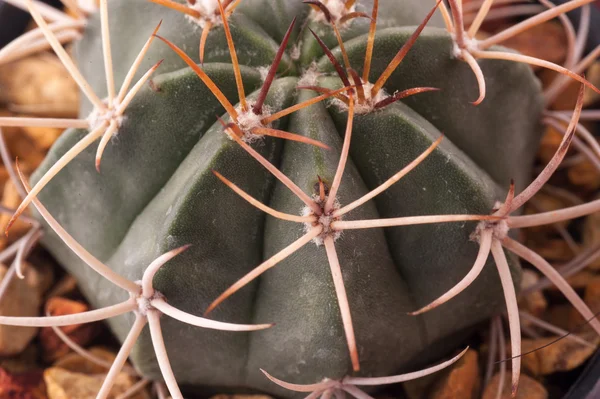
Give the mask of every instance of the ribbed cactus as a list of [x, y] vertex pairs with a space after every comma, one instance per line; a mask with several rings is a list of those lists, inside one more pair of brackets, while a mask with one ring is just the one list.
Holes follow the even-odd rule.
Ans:
[[[182, 246], [191, 245], [157, 272], [152, 284], [168, 304], [187, 313], [232, 323], [276, 325], [257, 332], [226, 332], [202, 329], [166, 317], [162, 323], [164, 340], [175, 377], [181, 385], [235, 390], [248, 388], [290, 396], [263, 376], [261, 368], [284, 380], [303, 384], [348, 375], [383, 376], [419, 368], [454, 352], [469, 329], [503, 307], [502, 287], [492, 257], [486, 262], [478, 243], [499, 258], [498, 248], [509, 225], [503, 220], [519, 206], [494, 209], [510, 190], [522, 191], [527, 185], [541, 130], [539, 123], [543, 105], [540, 84], [526, 64], [484, 59], [471, 44], [462, 46], [442, 25], [434, 3], [413, 0], [372, 2], [269, 0], [244, 0], [240, 2], [194, 1], [177, 7], [165, 1], [111, 0], [108, 4], [109, 25], [101, 24], [101, 13], [91, 14], [82, 39], [74, 45], [74, 61], [97, 98], [118, 98], [107, 88], [105, 68], [112, 68], [114, 83], [147, 81], [119, 116], [119, 101], [107, 102], [108, 112], [83, 101], [80, 114], [91, 129], [67, 129], [30, 182], [35, 186], [62, 156], [88, 137], [91, 142], [108, 130], [99, 147], [92, 144], [64, 166], [39, 193], [38, 199], [80, 245], [127, 280], [138, 281], [154, 258]], [[88, 267], [56, 234], [48, 233], [44, 242], [49, 251], [76, 277], [84, 294], [96, 308], [126, 301], [129, 294]], [[131, 355], [135, 366], [151, 379], [162, 379], [149, 333], [144, 329]], [[482, 272], [464, 292], [433, 310], [409, 315], [440, 297], [464, 277], [479, 258]], [[111, 319], [110, 325], [119, 338], [124, 341], [134, 321], [131, 313]], [[107, 27], [111, 37], [112, 66], [106, 62], [103, 40]], [[127, 74], [143, 46], [147, 47], [135, 74]], [[516, 285], [520, 271], [516, 257], [508, 256]], [[497, 46], [491, 53], [514, 54]], [[93, 138], [86, 134], [102, 126]]]

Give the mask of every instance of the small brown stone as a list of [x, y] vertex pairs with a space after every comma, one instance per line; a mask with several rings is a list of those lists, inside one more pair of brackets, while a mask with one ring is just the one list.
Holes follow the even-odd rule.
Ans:
[[[560, 110], [567, 110], [571, 111], [574, 109], [581, 84], [573, 79], [567, 79], [566, 84], [563, 90], [554, 100], [551, 106], [551, 109]], [[600, 62], [596, 62], [587, 69], [585, 78], [598, 88], [600, 85]], [[588, 87], [585, 87], [584, 92], [584, 99], [583, 104], [584, 108], [594, 104], [600, 97], [600, 95]], [[558, 73], [550, 70], [543, 70], [539, 76], [545, 88], [558, 76], [562, 76]]]
[[[542, 384], [534, 379], [524, 374], [521, 374], [518, 390], [515, 398], [511, 397], [511, 379], [510, 370], [508, 370], [506, 375], [502, 392], [500, 399], [547, 399], [548, 397], [548, 393]], [[485, 389], [482, 399], [496, 399], [500, 378], [499, 374], [495, 374]]]
[[45, 399], [47, 398], [45, 386], [41, 370], [29, 371], [24, 373], [14, 374], [10, 373], [4, 369], [0, 367], [0, 398], [13, 399]]
[[573, 185], [578, 186], [587, 191], [594, 191], [600, 188], [600, 172], [596, 168], [589, 160], [585, 159], [584, 161], [575, 164], [568, 168], [568, 173], [567, 173], [569, 180]]
[[[600, 86], [600, 62], [596, 61], [587, 69], [585, 76], [589, 81], [597, 87]], [[595, 103], [600, 99], [600, 95], [593, 90], [586, 86], [584, 94], [584, 107]]]
[[[590, 277], [585, 284], [585, 291], [583, 299], [594, 315], [600, 311], [600, 276], [596, 276], [594, 277]], [[589, 320], [586, 320], [572, 307], [569, 320], [570, 328], [569, 330], [575, 330], [580, 332], [593, 331], [592, 327], [589, 324]]]
[[[38, 287], [30, 285], [30, 281], [35, 281], [34, 275], [38, 272], [34, 268], [30, 268], [26, 274], [28, 277], [22, 280], [15, 277], [10, 284], [7, 289], [4, 296], [0, 302], [0, 314], [7, 316], [38, 316], [41, 300]], [[5, 356], [15, 355], [23, 351], [28, 344], [36, 335], [38, 330], [37, 328], [0, 325], [0, 355]], [[0, 264], [0, 279], [4, 277], [7, 271], [7, 267]]]
[[[522, 370], [527, 372], [530, 375], [536, 377], [541, 375], [541, 367], [539, 359], [534, 351], [533, 353], [525, 355], [521, 357]], [[537, 349], [540, 347], [539, 343], [532, 339], [522, 339], [521, 349], [522, 353], [528, 353]]]
[[[91, 361], [76, 353], [69, 353], [56, 361], [53, 366], [69, 371], [87, 374], [101, 374], [107, 372], [107, 368]], [[99, 359], [111, 365], [116, 357], [116, 354], [102, 347], [93, 347], [89, 349], [89, 353], [98, 359]]]
[[27, 136], [29, 136], [36, 146], [40, 151], [48, 151], [58, 137], [63, 133], [64, 129], [52, 128], [28, 127], [24, 127], [23, 130]]
[[[583, 270], [575, 274], [566, 278], [566, 280], [572, 288], [583, 291], [590, 283], [594, 278], [595, 274], [587, 270]], [[556, 286], [552, 285], [548, 288], [548, 293], [557, 294], [561, 292]]]
[[[76, 117], [78, 110], [78, 91], [75, 82], [56, 56], [48, 53], [41, 53], [0, 67], [0, 101], [10, 104], [25, 105], [36, 105], [53, 106], [64, 109], [60, 114], [44, 112], [43, 115], [62, 117]], [[68, 111], [66, 116], [64, 110]]]
[[[564, 199], [542, 192], [538, 192], [528, 203], [526, 214], [532, 214], [557, 210], [573, 205]], [[542, 226], [535, 226], [535, 228], [528, 229], [528, 231], [554, 231], [551, 226], [544, 225]], [[557, 224], [565, 226], [570, 222], [566, 221]]]
[[438, 373], [434, 373], [423, 377], [402, 383], [402, 387], [406, 397], [409, 399], [419, 399], [426, 398], [428, 393], [435, 384], [439, 377]]
[[[568, 244], [559, 234], [556, 227], [566, 228], [570, 221], [564, 221], [559, 223], [539, 226], [535, 226], [523, 230], [524, 235], [527, 246], [545, 258], [550, 261], [559, 261], [563, 262], [573, 259], [574, 251]], [[525, 215], [558, 210], [575, 205], [566, 198], [541, 192], [536, 194], [529, 202], [525, 211]], [[547, 137], [552, 137], [554, 131], [549, 131]], [[551, 143], [551, 148], [555, 144], [552, 138]], [[547, 150], [549, 156], [551, 151]], [[540, 154], [540, 157], [545, 157]]]
[[566, 262], [572, 259], [573, 255], [573, 251], [564, 239], [560, 238], [548, 238], [542, 242], [527, 240], [527, 245], [529, 248], [548, 261], [555, 262]]
[[[558, 94], [549, 108], [553, 110], [563, 110], [572, 111], [575, 107], [580, 87], [579, 82], [569, 81], [559, 95]], [[557, 72], [550, 70], [542, 69], [538, 74], [538, 76], [542, 82], [543, 87], [547, 88], [556, 79], [561, 77], [562, 75]]]
[[69, 296], [74, 293], [77, 289], [77, 281], [72, 275], [68, 274], [60, 279], [54, 286], [50, 292], [47, 295], [48, 298], [58, 297], [65, 296]]
[[[105, 363], [104, 365], [94, 362], [84, 357], [77, 353], [70, 353], [62, 357], [53, 364], [53, 367], [69, 372], [97, 377], [106, 374], [116, 357], [116, 353], [101, 347], [93, 347], [88, 350], [88, 354]], [[126, 374], [130, 376], [136, 376], [137, 374], [132, 366], [126, 363], [122, 369], [122, 374]], [[141, 394], [146, 395], [145, 390], [141, 390]]]
[[[561, 371], [569, 371], [579, 366], [589, 358], [597, 349], [593, 346], [587, 346], [568, 338], [564, 338], [557, 341], [557, 337], [547, 337], [549, 338], [532, 339], [534, 340], [526, 339], [522, 341], [522, 349], [523, 353], [534, 351], [522, 357], [523, 369], [534, 375], [546, 375]], [[595, 337], [592, 335], [586, 336], [587, 340], [597, 345], [600, 341], [600, 337]]]
[[[548, 303], [542, 292], [538, 290], [530, 293], [524, 296], [521, 296], [519, 300], [519, 308], [524, 310], [535, 316], [540, 316], [548, 308]], [[528, 269], [524, 269], [522, 274], [521, 285], [522, 290], [533, 285], [539, 281], [539, 276], [533, 271]]]
[[567, 330], [570, 328], [569, 322], [570, 314], [572, 309], [572, 305], [568, 304], [557, 304], [550, 307], [547, 312], [543, 315], [543, 319], [548, 322], [554, 325]]
[[[46, 362], [51, 362], [61, 357], [70, 352], [70, 349], [51, 328], [43, 328], [40, 333], [40, 340], [42, 348], [42, 356]], [[84, 324], [73, 330], [68, 332], [67, 334], [70, 339], [82, 347], [90, 343], [95, 336], [97, 336], [99, 326], [96, 324]]]
[[[13, 158], [18, 157], [19, 159], [19, 165], [23, 173], [27, 176], [38, 167], [45, 157], [46, 151], [41, 147], [27, 134], [26, 129], [15, 127], [13, 128], [3, 128], [3, 132], [6, 140], [9, 151]], [[17, 115], [0, 111], [0, 116], [20, 116]]]
[[[69, 371], [55, 367], [44, 370], [44, 377], [47, 387], [47, 392], [49, 399], [95, 399], [97, 393], [100, 389], [105, 378], [105, 374], [95, 375], [90, 375]], [[135, 382], [135, 378], [124, 373], [120, 373], [115, 380], [115, 383], [108, 397], [110, 399], [114, 399], [128, 390]], [[132, 399], [142, 399], [147, 397], [143, 391], [142, 393], [131, 396]]]
[[429, 397], [431, 399], [445, 399], [462, 398], [464, 399], [475, 398], [479, 389], [480, 382], [479, 378], [478, 354], [475, 350], [469, 349], [461, 359], [453, 365], [444, 373], [444, 377], [436, 383], [432, 393]]
[[[559, 147], [563, 137], [564, 136], [552, 127], [546, 127], [540, 143], [540, 147], [538, 151], [538, 156], [542, 164], [547, 164], [554, 155]], [[566, 123], [564, 126], [566, 127]]]
[[[35, 265], [28, 262], [24, 262], [25, 277], [31, 287], [35, 287], [40, 297], [44, 297], [47, 291], [51, 288], [54, 283], [55, 276], [54, 267], [50, 262], [35, 258]], [[35, 269], [35, 273], [30, 273], [26, 271], [31, 269]]]
[[[72, 314], [81, 313], [89, 310], [88, 305], [80, 301], [76, 301], [61, 297], [54, 297], [47, 300], [45, 306], [45, 310], [49, 315], [54, 316], [60, 316]], [[75, 329], [80, 325], [75, 324], [73, 325], [69, 325], [62, 329], [65, 331], [71, 331]]]
[[[9, 178], [8, 172], [4, 165], [1, 165], [0, 168], [0, 187], [4, 187]], [[0, 111], [0, 116], [2, 116], [2, 114]]]
[[28, 345], [22, 352], [15, 356], [11, 357], [0, 357], [0, 368], [12, 374], [19, 374], [31, 371], [35, 371], [39, 368], [38, 361], [38, 353], [39, 353], [37, 345]]
[[[584, 225], [583, 234], [583, 243], [585, 248], [589, 248], [599, 244], [600, 242], [600, 212], [596, 212], [586, 217]], [[587, 270], [600, 271], [600, 257], [597, 259], [590, 263], [587, 267]], [[597, 197], [592, 199], [596, 200], [600, 198]]]
[[516, 50], [525, 55], [560, 64], [565, 60], [566, 56], [567, 43], [563, 28], [560, 24], [553, 21], [549, 21], [535, 26], [503, 42], [502, 45]]
[[[51, 362], [63, 356], [71, 350], [50, 327], [44, 327], [40, 333], [40, 341], [44, 358], [46, 361]], [[73, 314], [83, 312], [88, 310], [88, 306], [82, 302], [74, 301], [60, 297], [53, 297], [48, 300], [46, 304], [46, 312], [53, 316]], [[95, 337], [99, 330], [99, 325], [96, 323], [88, 323], [86, 324], [78, 324], [61, 327], [61, 330], [73, 341], [81, 346], [85, 346]]]

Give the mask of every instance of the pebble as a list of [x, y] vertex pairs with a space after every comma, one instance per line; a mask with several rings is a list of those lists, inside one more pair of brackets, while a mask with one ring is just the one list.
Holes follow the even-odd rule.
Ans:
[[470, 348], [460, 360], [450, 367], [448, 371], [445, 370], [444, 377], [437, 382], [429, 399], [451, 399], [458, 398], [467, 399], [476, 398], [479, 390], [480, 382], [478, 359], [478, 352]]
[[[41, 307], [41, 288], [39, 285], [42, 280], [36, 278], [37, 270], [31, 266], [25, 274], [26, 278], [22, 280], [15, 277], [9, 285], [5, 294], [0, 303], [0, 314], [7, 316], [38, 316], [40, 305]], [[16, 355], [23, 351], [31, 341], [37, 334], [38, 328], [0, 325], [0, 355], [5, 356]], [[8, 269], [5, 265], [0, 264], [0, 279], [4, 277]]]
[[[548, 375], [557, 372], [568, 371], [580, 366], [584, 362], [595, 352], [596, 347], [584, 345], [567, 337], [557, 341], [558, 336], [534, 339], [524, 339], [522, 342], [522, 352], [525, 353], [534, 350], [536, 351], [522, 357], [522, 361], [523, 369], [528, 371], [531, 375]], [[600, 337], [595, 337], [587, 333], [583, 338], [597, 345], [600, 341]], [[543, 349], [535, 350], [543, 347]]]
[[[50, 399], [95, 399], [97, 394], [101, 387], [105, 377], [104, 374], [87, 375], [87, 374], [65, 370], [57, 367], [54, 367], [44, 370], [44, 380], [46, 384], [48, 397]], [[136, 382], [135, 378], [121, 372], [117, 377], [114, 385], [107, 399], [115, 399], [120, 395], [126, 392]], [[147, 393], [143, 392], [134, 395], [129, 398], [133, 399], [144, 399], [148, 398]]]
[[[40, 333], [40, 342], [42, 349], [43, 357], [47, 362], [51, 362], [61, 357], [70, 352], [70, 349], [50, 327], [44, 327]], [[85, 312], [90, 308], [84, 303], [60, 297], [52, 297], [46, 303], [46, 312], [54, 316], [71, 314]], [[61, 327], [61, 330], [72, 340], [81, 346], [87, 345], [97, 334], [99, 330], [99, 324], [95, 323], [88, 323], [86, 324], [78, 324]]]
[[79, 105], [77, 85], [57, 57], [49, 53], [41, 53], [0, 67], [0, 101], [13, 105], [21, 106], [34, 106], [43, 105], [55, 110], [54, 112], [43, 111], [42, 115], [50, 117], [67, 117], [72, 118], [77, 116]]
[[[499, 399], [544, 399], [548, 399], [548, 393], [542, 384], [534, 379], [524, 374], [521, 374], [518, 391], [515, 398], [511, 397], [511, 381], [510, 370], [507, 371], [502, 393]], [[500, 376], [496, 373], [492, 378], [486, 387], [483, 394], [482, 399], [497, 399], [497, 393]]]

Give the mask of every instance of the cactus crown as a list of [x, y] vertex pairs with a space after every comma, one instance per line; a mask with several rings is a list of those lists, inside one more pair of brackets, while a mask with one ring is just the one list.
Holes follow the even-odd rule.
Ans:
[[[37, 318], [0, 317], [0, 324], [55, 326], [112, 318], [111, 325], [124, 343], [98, 396], [104, 398], [129, 355], [143, 374], [164, 379], [173, 398], [182, 397], [175, 378], [186, 384], [252, 388], [290, 395], [274, 386], [328, 397], [343, 390], [357, 397], [368, 397], [357, 386], [396, 383], [430, 374], [457, 361], [465, 351], [443, 363], [408, 374], [376, 378], [347, 376], [353, 372], [380, 376], [437, 359], [456, 347], [460, 332], [489, 316], [501, 302], [500, 286], [508, 309], [512, 348], [513, 394], [517, 388], [520, 369], [520, 328], [513, 277], [518, 279], [519, 263], [502, 248], [526, 260], [548, 276], [587, 319], [594, 316], [568, 284], [543, 259], [510, 237], [511, 229], [550, 223], [597, 211], [598, 201], [548, 214], [521, 216], [515, 213], [544, 185], [563, 159], [579, 123], [585, 85], [599, 91], [584, 78], [560, 66], [492, 46], [532, 26], [586, 3], [578, 0], [551, 9], [482, 41], [475, 37], [492, 3], [486, 0], [471, 26], [465, 32], [461, 1], [449, 0], [450, 10], [440, 1], [424, 10], [419, 2], [406, 2], [404, 9], [374, 1], [369, 10], [351, 0], [305, 1], [307, 5], [287, 0], [191, 0], [184, 4], [168, 0], [100, 1], [99, 18], [92, 15], [73, 62], [34, 1], [26, 0], [32, 16], [91, 104], [83, 104], [81, 119], [0, 118], [0, 126], [19, 124], [70, 128], [56, 144], [30, 185], [21, 177], [26, 192], [8, 227], [32, 202], [50, 230], [45, 244], [79, 278], [84, 292], [99, 309], [78, 315]], [[538, 138], [542, 99], [538, 81], [520, 62], [553, 69], [582, 82], [582, 90], [558, 152], [532, 184], [526, 184]], [[133, 22], [139, 14], [144, 21], [160, 15], [163, 19], [150, 34]], [[447, 30], [425, 27], [439, 9]], [[273, 377], [261, 368], [302, 383], [332, 378], [312, 385], [291, 384]], [[205, 330], [260, 331], [232, 336]], [[389, 29], [376, 30], [381, 14], [390, 19]], [[207, 319], [212, 314], [240, 325]], [[479, 92], [472, 106], [466, 99]], [[600, 333], [600, 322], [590, 324]], [[150, 338], [142, 328], [149, 323]], [[198, 59], [189, 55], [198, 47]]]

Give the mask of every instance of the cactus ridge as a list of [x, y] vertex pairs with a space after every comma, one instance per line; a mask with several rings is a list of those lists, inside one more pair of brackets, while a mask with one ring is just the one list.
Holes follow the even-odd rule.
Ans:
[[[600, 323], [564, 279], [543, 259], [509, 236], [510, 229], [551, 223], [598, 211], [598, 200], [547, 214], [513, 215], [541, 188], [559, 166], [575, 136], [583, 102], [583, 87], [598, 88], [568, 69], [492, 46], [534, 25], [587, 3], [575, 0], [542, 13], [481, 42], [474, 38], [492, 3], [486, 0], [468, 30], [464, 30], [462, 3], [450, 0], [450, 11], [440, 0], [429, 10], [415, 4], [390, 28], [376, 31], [378, 16], [398, 13], [374, 0], [370, 15], [352, 0], [306, 1], [311, 11], [301, 11], [297, 2], [255, 0], [174, 2], [167, 0], [135, 1], [135, 7], [115, 0], [110, 5], [118, 23], [109, 25], [109, 2], [100, 0], [100, 24], [91, 23], [76, 51], [79, 67], [73, 62], [34, 1], [25, 1], [38, 26], [92, 105], [82, 105], [83, 119], [0, 118], [0, 125], [69, 127], [33, 178], [33, 188], [20, 176], [27, 193], [6, 230], [32, 202], [51, 231], [44, 243], [83, 282], [82, 290], [99, 309], [77, 315], [40, 318], [0, 317], [2, 325], [56, 326], [112, 318], [111, 325], [124, 343], [97, 397], [105, 397], [129, 355], [145, 375], [164, 379], [173, 398], [182, 397], [175, 378], [186, 384], [253, 388], [290, 396], [283, 388], [327, 397], [344, 391], [356, 397], [369, 397], [356, 386], [396, 383], [430, 374], [457, 362], [466, 350], [446, 362], [411, 373], [378, 378], [346, 376], [353, 371], [377, 376], [432, 361], [456, 347], [457, 334], [495, 311], [502, 287], [510, 324], [513, 396], [520, 376], [520, 330], [515, 285], [519, 270], [516, 256], [525, 259], [552, 281], [600, 335]], [[550, 68], [583, 83], [579, 98], [560, 148], [543, 172], [526, 186], [537, 140], [541, 100], [539, 85], [529, 70], [511, 61]], [[123, 23], [133, 11], [141, 16], [155, 16], [166, 6], [163, 20], [148, 37]], [[334, 378], [310, 385], [290, 384], [269, 375], [261, 367], [302, 382]], [[425, 28], [439, 8], [448, 32]], [[191, 326], [230, 331], [264, 331], [235, 337], [198, 330]], [[478, 87], [477, 108], [465, 108], [465, 99]], [[203, 311], [241, 324], [219, 322], [195, 315]], [[515, 178], [504, 201], [493, 206], [510, 177]], [[89, 228], [85, 221], [112, 221], [109, 229]], [[490, 274], [490, 252], [501, 280]], [[38, 226], [25, 241], [29, 247], [39, 234]], [[187, 53], [197, 46], [200, 66]], [[164, 59], [146, 69], [148, 61], [158, 55]], [[161, 314], [188, 325], [164, 320], [161, 325]], [[143, 48], [132, 60], [130, 48]], [[111, 29], [121, 40], [110, 43]], [[166, 45], [151, 45], [156, 36]], [[497, 112], [499, 102], [510, 112]], [[443, 317], [439, 305], [454, 318]], [[474, 316], [470, 307], [485, 309]], [[84, 202], [72, 199], [74, 189]], [[203, 343], [191, 349], [184, 342]], [[114, 82], [124, 82], [117, 94]], [[96, 152], [89, 147], [100, 139]], [[151, 78], [160, 65], [162, 74]], [[46, 202], [58, 220], [41, 203]]]

